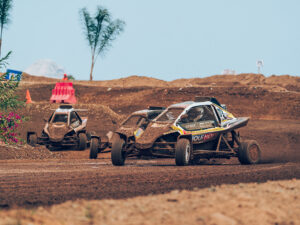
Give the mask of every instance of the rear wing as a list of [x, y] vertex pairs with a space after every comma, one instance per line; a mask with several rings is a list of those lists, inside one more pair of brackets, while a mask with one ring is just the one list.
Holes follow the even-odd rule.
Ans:
[[150, 106], [149, 105], [148, 110], [164, 110], [167, 108], [164, 107], [154, 106]]
[[220, 103], [215, 97], [205, 96], [196, 96], [195, 98], [195, 102], [200, 102], [209, 101], [217, 105], [226, 110], [227, 110], [227, 108], [225, 104], [220, 104]]
[[88, 109], [73, 109], [74, 111], [79, 112], [88, 112]]
[[68, 104], [63, 104], [58, 107], [61, 109], [73, 109], [74, 111], [81, 112], [85, 112], [89, 110], [87, 109], [74, 109], [72, 105]]

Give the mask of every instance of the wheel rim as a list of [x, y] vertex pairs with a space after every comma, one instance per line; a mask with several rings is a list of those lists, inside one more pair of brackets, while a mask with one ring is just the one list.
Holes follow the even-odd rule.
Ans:
[[251, 147], [250, 145], [249, 151], [249, 155], [251, 159], [251, 160], [256, 161], [259, 159], [259, 150], [257, 145], [252, 145]]
[[190, 158], [190, 145], [189, 143], [186, 147], [185, 155], [185, 159], [186, 163], [188, 163]]

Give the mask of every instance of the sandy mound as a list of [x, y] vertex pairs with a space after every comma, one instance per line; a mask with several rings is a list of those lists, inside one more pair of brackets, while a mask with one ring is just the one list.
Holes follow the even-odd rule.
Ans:
[[[47, 83], [48, 82], [56, 82], [60, 81], [59, 79], [51, 78], [43, 76], [39, 76], [31, 75], [27, 73], [23, 72], [22, 75], [22, 81], [27, 83], [36, 82], [40, 83], [43, 82]], [[21, 83], [22, 85], [22, 82]]]
[[163, 87], [168, 85], [168, 82], [161, 80], [149, 77], [141, 76], [133, 75], [135, 76], [131, 76], [124, 78], [106, 81], [101, 81], [101, 83], [103, 86], [110, 87], [129, 87], [136, 86], [155, 87]]
[[47, 159], [62, 158], [62, 154], [57, 152], [54, 153], [45, 148], [46, 147], [41, 146], [34, 148], [28, 145], [23, 145], [21, 146], [17, 145], [9, 146], [4, 144], [0, 144], [0, 160], [17, 159]]
[[[300, 92], [300, 78], [298, 77], [287, 75], [279, 75], [281, 76], [274, 75], [267, 77], [261, 74], [243, 73], [244, 74], [232, 75], [217, 75], [206, 77], [201, 78], [179, 79], [174, 80], [169, 82], [162, 80], [150, 77], [142, 76], [135, 75], [124, 78], [111, 80], [97, 81], [74, 81], [74, 84], [81, 85], [93, 86], [106, 87], [152, 87], [188, 87], [211, 86], [261, 86], [267, 89], [274, 91], [295, 91]], [[61, 80], [57, 79], [49, 78], [41, 76], [33, 76], [23, 72], [23, 82], [21, 82], [21, 86], [36, 83], [49, 83], [60, 82]]]
[[244, 74], [234, 75], [216, 75], [208, 77], [200, 78], [183, 79], [179, 79], [169, 82], [170, 86], [182, 87], [203, 86], [207, 85], [210, 86], [260, 86], [273, 91], [286, 91], [292, 89], [295, 91], [300, 91], [300, 78], [295, 76], [283, 75], [279, 76], [273, 75], [269, 77], [265, 77], [264, 75], [260, 74], [248, 74]]
[[283, 181], [269, 182], [261, 184], [253, 183], [249, 184], [223, 185], [204, 189], [196, 191], [173, 191], [169, 194], [143, 197], [137, 197], [132, 199], [122, 200], [79, 201], [71, 202], [71, 201], [48, 208], [40, 207], [35, 210], [12, 210], [0, 212], [0, 224], [50, 224], [52, 225], [65, 224], [159, 224], [228, 224], [232, 225], [239, 224], [300, 224], [300, 218], [299, 209], [300, 180], [292, 180], [290, 181]]

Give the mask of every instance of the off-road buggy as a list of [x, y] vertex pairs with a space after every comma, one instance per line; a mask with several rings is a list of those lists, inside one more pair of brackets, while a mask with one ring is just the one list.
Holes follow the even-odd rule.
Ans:
[[51, 150], [57, 147], [74, 147], [80, 150], [85, 150], [90, 141], [90, 134], [86, 131], [87, 121], [87, 117], [80, 117], [77, 112], [80, 111], [87, 111], [74, 109], [71, 105], [60, 105], [58, 109], [53, 112], [48, 121], [44, 119], [46, 123], [41, 133], [41, 137], [38, 137], [36, 132], [30, 131], [27, 132], [27, 143], [33, 146], [40, 145], [44, 145]]
[[243, 141], [235, 130], [248, 124], [249, 118], [245, 117], [235, 118], [232, 114], [227, 111], [226, 106], [220, 104], [216, 98], [206, 97], [197, 97], [195, 101], [189, 101], [176, 104], [170, 106], [165, 110], [155, 119], [149, 123], [146, 129], [140, 129], [133, 135], [128, 135], [127, 128], [123, 126], [116, 132], [112, 143], [111, 158], [113, 165], [119, 166], [124, 165], [126, 157], [139, 156], [174, 157], [176, 165], [181, 166], [187, 165], [192, 162], [196, 162], [201, 159], [238, 157], [241, 164], [254, 164], [260, 162], [261, 151], [257, 142], [253, 140]]
[[[134, 139], [135, 135], [138, 135], [139, 133], [144, 131], [147, 127], [151, 120], [155, 119], [159, 114], [165, 110], [165, 108], [163, 107], [157, 107], [151, 106], [146, 109], [134, 112], [121, 123], [120, 128], [117, 129], [117, 132], [121, 132], [125, 133], [129, 140], [130, 139]], [[100, 136], [94, 135], [91, 136], [90, 153], [90, 158], [92, 159], [96, 159], [98, 154], [102, 151], [107, 148], [111, 148], [111, 144], [113, 140], [115, 135], [114, 132], [111, 131], [107, 133], [106, 137], [102, 138], [102, 140]], [[118, 134], [117, 137], [118, 139]]]

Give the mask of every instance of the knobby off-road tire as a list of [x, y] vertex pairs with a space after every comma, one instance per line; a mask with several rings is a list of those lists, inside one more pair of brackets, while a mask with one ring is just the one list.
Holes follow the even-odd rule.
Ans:
[[98, 138], [93, 138], [91, 139], [90, 148], [90, 153], [89, 158], [92, 159], [96, 159], [98, 154], [99, 141]]
[[258, 144], [255, 140], [249, 140], [247, 141], [241, 142], [238, 153], [238, 158], [241, 164], [256, 164], [260, 162], [261, 158], [261, 150]]
[[111, 156], [112, 164], [116, 166], [122, 166], [124, 165], [126, 156], [125, 157], [124, 147], [125, 143], [124, 139], [120, 138], [121, 137], [116, 137], [112, 143], [111, 154]]
[[30, 146], [35, 147], [37, 144], [37, 135], [35, 134], [30, 134], [29, 138], [28, 143]]
[[79, 141], [78, 146], [78, 150], [85, 150], [87, 147], [87, 137], [85, 133], [81, 133], [78, 135]]
[[177, 142], [175, 152], [175, 162], [177, 166], [185, 166], [189, 164], [191, 157], [191, 144], [189, 140], [184, 138], [177, 140]]

